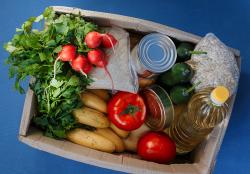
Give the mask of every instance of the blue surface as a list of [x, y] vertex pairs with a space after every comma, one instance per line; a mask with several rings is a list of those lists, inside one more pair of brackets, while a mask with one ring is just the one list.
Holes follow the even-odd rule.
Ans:
[[[217, 163], [214, 173], [217, 174], [232, 173], [243, 174], [250, 173], [250, 138], [249, 134], [250, 130], [250, 91], [250, 54], [249, 50], [250, 46], [250, 39], [249, 35], [250, 29], [250, 1], [245, 0], [233, 1], [213, 1], [209, 0], [203, 1], [183, 1], [179, 0], [171, 1], [159, 1], [155, 0], [147, 1], [136, 1], [128, 0], [124, 1], [114, 0], [107, 1], [87, 0], [72, 1], [26, 0], [2, 0], [0, 14], [1, 21], [0, 32], [0, 45], [9, 40], [15, 32], [15, 28], [20, 26], [28, 17], [40, 14], [46, 6], [53, 5], [59, 5], [72, 6], [92, 10], [121, 14], [150, 20], [171, 26], [186, 31], [200, 35], [204, 35], [208, 32], [213, 32], [223, 41], [230, 46], [240, 49], [242, 58], [242, 69], [238, 94], [236, 102], [227, 132], [217, 159]], [[69, 160], [36, 150], [25, 145], [19, 142], [17, 138], [20, 118], [25, 95], [20, 95], [12, 90], [13, 80], [8, 80], [7, 67], [3, 63], [8, 54], [0, 47], [1, 66], [0, 71], [0, 95], [1, 99], [0, 110], [1, 119], [0, 134], [0, 173], [5, 174], [39, 174], [58, 173], [62, 174], [99, 173], [117, 173], [110, 170], [95, 167]]]

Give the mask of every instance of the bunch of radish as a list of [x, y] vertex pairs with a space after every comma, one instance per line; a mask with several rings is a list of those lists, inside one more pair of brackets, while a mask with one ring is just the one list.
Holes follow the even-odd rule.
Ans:
[[105, 71], [111, 80], [112, 84], [112, 90], [113, 88], [113, 81], [111, 76], [109, 72], [106, 67], [108, 62], [107, 59], [107, 55], [102, 51], [101, 47], [104, 48], [112, 48], [114, 53], [115, 53], [114, 47], [117, 43], [117, 41], [114, 36], [108, 33], [102, 34], [98, 32], [94, 31], [92, 31], [87, 34], [85, 38], [85, 42], [87, 46], [92, 49], [87, 53], [87, 55], [86, 56], [82, 54], [77, 54], [76, 51], [77, 48], [73, 45], [72, 44], [64, 45], [61, 50], [58, 54], [58, 56], [54, 64], [54, 79], [56, 76], [56, 63], [59, 59], [60, 60], [64, 62], [70, 62], [71, 65], [74, 70], [81, 73], [82, 74], [87, 77], [87, 75], [92, 69], [93, 65], [97, 67], [104, 68]]

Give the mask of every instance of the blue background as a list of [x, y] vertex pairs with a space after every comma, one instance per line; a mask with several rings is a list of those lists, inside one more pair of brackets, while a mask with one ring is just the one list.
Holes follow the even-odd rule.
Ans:
[[245, 0], [231, 1], [214, 1], [210, 0], [200, 1], [183, 1], [179, 0], [171, 1], [149, 0], [151, 1], [113, 0], [108, 0], [104, 1], [92, 0], [51, 1], [47, 0], [1, 0], [0, 21], [0, 58], [0, 67], [0, 116], [0, 170], [2, 174], [33, 174], [58, 173], [62, 174], [71, 173], [115, 173], [115, 171], [99, 168], [92, 166], [69, 160], [39, 151], [19, 142], [17, 138], [21, 113], [25, 96], [13, 91], [13, 80], [8, 80], [7, 68], [3, 63], [8, 54], [3, 50], [2, 45], [10, 39], [15, 32], [15, 28], [20, 26], [28, 17], [39, 15], [48, 5], [59, 5], [72, 6], [92, 10], [121, 14], [145, 19], [161, 23], [167, 25], [202, 36], [208, 32], [213, 32], [224, 42], [230, 46], [237, 48], [241, 51], [242, 61], [242, 69], [238, 94], [233, 112], [227, 132], [217, 159], [217, 163], [214, 173], [218, 174], [227, 173], [240, 173], [244, 174], [249, 173], [250, 167], [250, 161], [249, 157], [250, 153], [250, 101], [249, 103], [250, 95], [250, 50], [250, 35], [250, 1]]

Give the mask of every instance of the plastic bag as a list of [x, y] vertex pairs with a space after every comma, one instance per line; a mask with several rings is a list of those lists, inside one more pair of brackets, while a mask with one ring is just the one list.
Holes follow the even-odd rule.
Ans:
[[[136, 73], [131, 63], [130, 50], [130, 46], [129, 33], [122, 29], [117, 27], [113, 27], [111, 28], [104, 28], [105, 31], [113, 35], [118, 41], [115, 47], [115, 54], [114, 54], [112, 49], [105, 49], [106, 56], [107, 54], [108, 56], [108, 63], [107, 68], [110, 73], [114, 83], [114, 90], [125, 91], [136, 93], [138, 90], [138, 78]], [[94, 80], [88, 88], [91, 89], [107, 89], [111, 90], [112, 88], [112, 83], [109, 77], [105, 72], [103, 68], [101, 68], [95, 67], [90, 74], [90, 77]]]
[[239, 77], [239, 69], [236, 60], [232, 51], [213, 34], [209, 32], [196, 46], [194, 51], [204, 51], [208, 53], [206, 54], [192, 55], [191, 59], [186, 63], [190, 64], [195, 71], [194, 77], [191, 80], [192, 84], [197, 84], [195, 83], [201, 82], [196, 88], [196, 90], [200, 90], [207, 87], [215, 87], [219, 85], [223, 85], [229, 89], [231, 96], [236, 90]]

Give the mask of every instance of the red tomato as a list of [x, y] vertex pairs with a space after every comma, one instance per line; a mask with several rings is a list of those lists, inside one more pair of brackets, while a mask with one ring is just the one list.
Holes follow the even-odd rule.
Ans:
[[170, 137], [166, 134], [162, 132], [148, 132], [139, 139], [137, 146], [137, 151], [138, 155], [144, 159], [149, 161], [153, 161], [159, 163], [165, 163], [170, 161], [174, 159], [176, 155], [176, 147], [174, 141], [170, 139]]
[[144, 123], [146, 112], [146, 108], [143, 99], [137, 94], [126, 92], [119, 92], [113, 96], [108, 105], [108, 116], [111, 122], [119, 128], [123, 130], [130, 131], [134, 130], [138, 128]]

